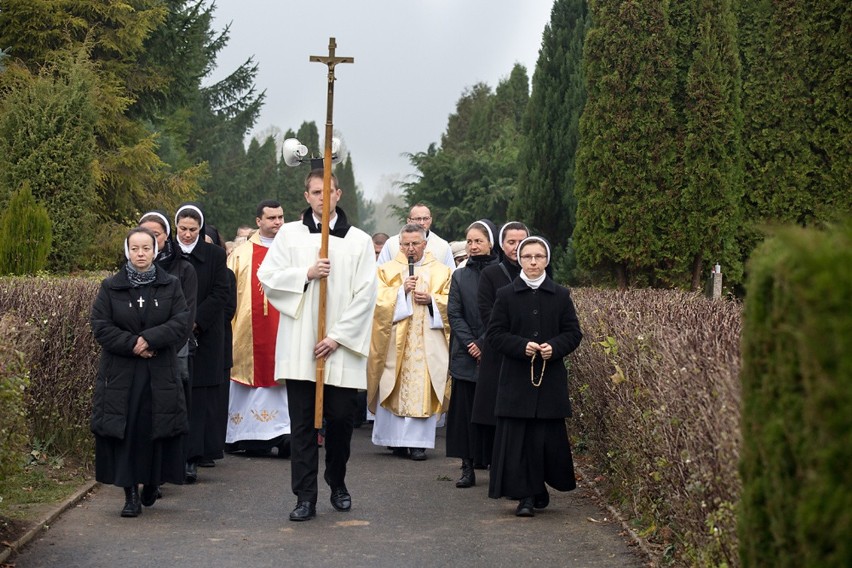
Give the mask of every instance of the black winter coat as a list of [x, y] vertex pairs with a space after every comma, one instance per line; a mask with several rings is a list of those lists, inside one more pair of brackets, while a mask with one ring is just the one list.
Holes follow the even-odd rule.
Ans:
[[481, 351], [483, 349], [486, 328], [482, 323], [477, 301], [480, 276], [485, 267], [498, 263], [495, 255], [483, 255], [469, 258], [465, 266], [453, 272], [449, 294], [447, 313], [451, 331], [449, 374], [454, 380], [477, 381], [479, 362], [468, 353], [468, 345], [473, 341]]
[[[190, 316], [188, 321], [186, 339], [190, 338], [196, 314], [197, 276], [194, 268], [190, 262], [183, 257], [177, 244], [171, 238], [167, 240], [167, 245], [173, 252], [172, 256], [167, 260], [156, 260], [157, 266], [163, 268], [170, 274], [179, 280], [189, 312]], [[193, 343], [193, 353], [194, 351], [194, 341]]]
[[[571, 415], [568, 387], [568, 375], [563, 358], [576, 349], [583, 337], [569, 290], [557, 284], [548, 276], [537, 290], [533, 290], [520, 278], [515, 279], [512, 285], [499, 289], [487, 333], [490, 344], [504, 356], [499, 373], [496, 412], [496, 416], [522, 418], [559, 418]], [[539, 388], [532, 385], [530, 357], [525, 355], [526, 344], [531, 341], [550, 344], [553, 348], [553, 356], [548, 361]], [[537, 355], [533, 372], [537, 381], [542, 369], [542, 359]]]
[[230, 377], [230, 370], [233, 366], [233, 339], [232, 320], [236, 312], [237, 304], [236, 278], [234, 273], [229, 268], [227, 272], [229, 287], [229, 291], [228, 296], [223, 313], [224, 345], [224, 368], [227, 372], [225, 376], [226, 382]]
[[[187, 408], [176, 355], [184, 341], [189, 314], [178, 279], [159, 269], [155, 281], [141, 288], [132, 288], [123, 267], [119, 272], [103, 281], [93, 306], [90, 322], [94, 338], [102, 346], [94, 393], [91, 430], [101, 436], [123, 439], [127, 425], [128, 402], [133, 378], [146, 371], [150, 376], [152, 395], [152, 428], [154, 440], [188, 433]], [[157, 354], [151, 358], [142, 358], [133, 354], [133, 349], [140, 334]], [[143, 309], [139, 307], [140, 292], [144, 300]]]
[[198, 344], [193, 360], [192, 387], [209, 387], [224, 383], [225, 349], [224, 311], [230, 295], [230, 283], [228, 275], [229, 270], [226, 265], [226, 253], [222, 248], [204, 241], [202, 236], [190, 254], [185, 256], [195, 269], [197, 278], [196, 314], [195, 323], [197, 327], [195, 334]]
[[[494, 350], [486, 338], [480, 362], [472, 414], [472, 422], [492, 426], [496, 424], [495, 409], [497, 393], [497, 381], [502, 355]], [[487, 330], [498, 289], [511, 283], [520, 272], [520, 266], [504, 260], [497, 264], [488, 266], [483, 270], [480, 278], [477, 296], [477, 302], [483, 328]]]

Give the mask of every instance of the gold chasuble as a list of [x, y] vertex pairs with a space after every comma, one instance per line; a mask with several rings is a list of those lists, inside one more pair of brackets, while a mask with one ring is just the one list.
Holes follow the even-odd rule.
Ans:
[[449, 352], [448, 348], [449, 328], [446, 310], [451, 279], [451, 270], [426, 252], [421, 262], [415, 265], [415, 274], [418, 278], [416, 291], [428, 291], [438, 309], [443, 326], [437, 330], [432, 328], [433, 317], [428, 306], [411, 302], [412, 314], [394, 323], [401, 288], [409, 270], [407, 257], [402, 253], [378, 267], [378, 297], [374, 314], [370, 355], [368, 365], [368, 406], [374, 414], [378, 403], [396, 416], [423, 418], [446, 411], [449, 396], [448, 371]]
[[233, 366], [231, 372], [231, 380], [252, 387], [266, 387], [277, 386], [274, 375], [275, 352], [279, 320], [279, 312], [269, 302], [257, 277], [257, 271], [269, 249], [261, 244], [257, 230], [247, 242], [236, 248], [228, 258], [228, 267], [235, 273], [237, 285], [237, 309], [232, 321], [233, 337]]

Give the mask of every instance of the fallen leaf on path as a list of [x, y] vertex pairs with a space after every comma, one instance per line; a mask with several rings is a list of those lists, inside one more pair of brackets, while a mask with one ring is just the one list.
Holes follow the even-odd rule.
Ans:
[[365, 520], [353, 520], [349, 521], [341, 521], [334, 524], [337, 526], [345, 527], [354, 526], [366, 526], [370, 525], [370, 522]]

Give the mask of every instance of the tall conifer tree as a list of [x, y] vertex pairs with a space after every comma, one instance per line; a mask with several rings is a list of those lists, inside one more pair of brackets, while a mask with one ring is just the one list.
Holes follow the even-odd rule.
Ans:
[[852, 73], [850, 62], [852, 9], [847, 1], [829, 0], [817, 2], [773, 2], [769, 0], [739, 3], [738, 18], [743, 69], [743, 106], [746, 119], [743, 132], [745, 152], [745, 201], [747, 218], [757, 223], [774, 220], [805, 225], [821, 224], [852, 208], [852, 194], [849, 190], [852, 173], [852, 128], [850, 124], [850, 88]]
[[691, 36], [694, 43], [683, 53], [678, 53], [679, 59], [690, 62], [682, 89], [674, 99], [683, 103], [681, 113], [684, 136], [682, 162], [683, 179], [679, 205], [682, 214], [672, 217], [672, 227], [677, 227], [668, 242], [671, 258], [682, 258], [683, 263], [675, 264], [668, 278], [669, 283], [698, 289], [709, 264], [717, 262], [723, 266], [729, 280], [740, 281], [742, 274], [742, 262], [736, 239], [741, 226], [742, 174], [741, 145], [741, 87], [740, 68], [736, 38], [736, 22], [730, 0], [701, 0], [696, 3], [687, 2], [680, 5], [692, 8], [691, 16], [678, 31], [680, 37]]
[[536, 68], [532, 80], [532, 92], [524, 116], [522, 130], [524, 141], [520, 149], [518, 190], [510, 203], [508, 214], [510, 218], [523, 220], [537, 232], [548, 236], [554, 244], [561, 246], [566, 244], [574, 229], [576, 208], [574, 167], [578, 138], [578, 123], [585, 104], [586, 95], [582, 70], [582, 53], [585, 34], [589, 24], [587, 4], [586, 0], [556, 0], [552, 8], [550, 22], [545, 28]]
[[333, 167], [333, 171], [338, 181], [339, 186], [342, 190], [341, 198], [338, 204], [348, 217], [349, 223], [353, 226], [360, 226], [358, 199], [358, 193], [356, 185], [351, 155], [347, 155], [344, 161], [338, 163]]
[[672, 173], [676, 157], [675, 118], [671, 100], [674, 88], [673, 40], [664, 0], [632, 1], [597, 0], [589, 2], [593, 25], [586, 34], [584, 53], [588, 97], [580, 123], [580, 139], [576, 167], [577, 224], [573, 234], [578, 260], [584, 267], [610, 270], [620, 286], [658, 283], [654, 267], [659, 266], [662, 250], [660, 233], [666, 231], [677, 195], [673, 187]]

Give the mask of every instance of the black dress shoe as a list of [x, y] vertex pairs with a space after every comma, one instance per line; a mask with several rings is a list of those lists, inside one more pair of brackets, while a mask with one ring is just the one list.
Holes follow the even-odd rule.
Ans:
[[428, 459], [424, 448], [410, 448], [410, 459], [417, 461], [422, 461]]
[[290, 514], [289, 519], [297, 522], [306, 521], [316, 516], [316, 508], [314, 503], [303, 501], [299, 501], [296, 506]]
[[330, 501], [334, 509], [340, 512], [348, 512], [351, 508], [351, 496], [345, 486], [339, 486], [341, 487], [332, 488], [331, 492]]
[[392, 450], [392, 454], [397, 457], [402, 457], [406, 458], [409, 457], [409, 449], [406, 447], [388, 447]]
[[199, 460], [198, 459], [197, 466], [200, 467], [211, 468], [216, 466], [214, 465], [216, 465], [214, 460], [210, 458], [203, 458]]
[[123, 508], [121, 512], [121, 517], [126, 517], [131, 518], [139, 516], [142, 511], [142, 507], [138, 488], [136, 485], [124, 488], [126, 500]]
[[549, 494], [546, 489], [543, 493], [538, 494], [534, 496], [534, 509], [542, 509], [546, 508], [549, 504], [550, 500]]
[[185, 482], [188, 484], [192, 484], [196, 482], [198, 477], [197, 472], [197, 465], [194, 463], [187, 462], [185, 469]]
[[160, 495], [159, 487], [156, 485], [143, 485], [141, 493], [141, 504], [147, 507], [153, 506]]
[[534, 497], [527, 497], [520, 500], [516, 510], [516, 516], [521, 517], [534, 517]]

